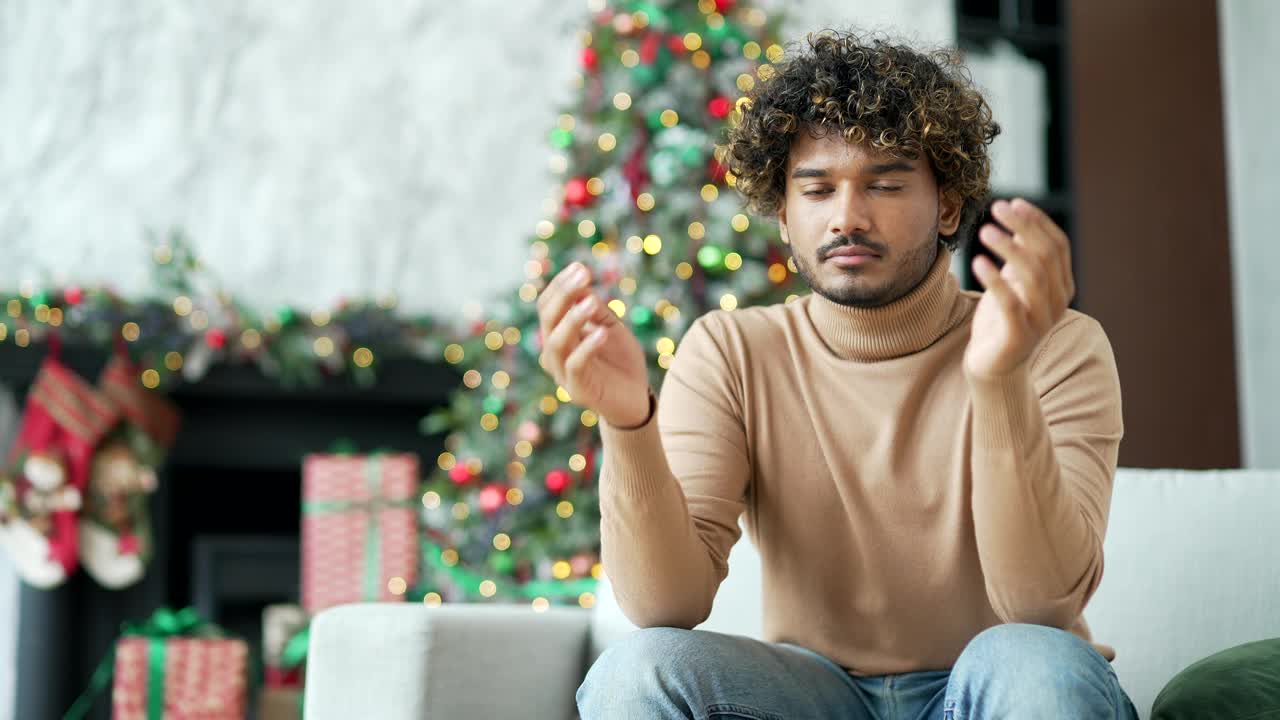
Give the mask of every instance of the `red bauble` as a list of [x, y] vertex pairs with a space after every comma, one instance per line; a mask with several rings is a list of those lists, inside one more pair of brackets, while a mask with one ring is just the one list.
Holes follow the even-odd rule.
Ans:
[[82, 289], [77, 286], [70, 286], [64, 289], [63, 297], [66, 302], [71, 305], [77, 305], [81, 303], [84, 297]]
[[588, 47], [583, 49], [581, 56], [581, 63], [586, 70], [593, 72], [598, 68], [598, 55], [594, 48]]
[[565, 200], [567, 204], [582, 207], [589, 205], [593, 196], [590, 193], [587, 188], [587, 179], [582, 177], [573, 177], [565, 184]]
[[548, 472], [545, 478], [545, 486], [552, 493], [559, 494], [567, 488], [570, 482], [571, 477], [569, 473], [561, 468]]
[[725, 14], [734, 8], [736, 4], [736, 0], [715, 0], [716, 11], [721, 14]]
[[464, 485], [472, 479], [472, 475], [468, 467], [462, 463], [457, 463], [450, 469], [448, 474], [451, 481], [457, 485]]
[[223, 349], [226, 345], [227, 339], [226, 333], [220, 329], [215, 328], [207, 331], [204, 338], [207, 345], [211, 348], [217, 350]]
[[644, 38], [641, 43], [639, 54], [641, 62], [646, 65], [651, 65], [656, 61], [661, 42], [661, 36], [656, 33], [649, 33]]
[[732, 108], [731, 100], [724, 96], [717, 96], [709, 101], [707, 105], [708, 112], [713, 118], [720, 119], [726, 118]]
[[674, 34], [667, 37], [667, 46], [670, 52], [678, 56], [683, 55], [686, 51], [683, 36]]
[[485, 486], [480, 492], [478, 502], [481, 509], [486, 513], [492, 514], [501, 508], [505, 502], [506, 492], [501, 486], [494, 484]]

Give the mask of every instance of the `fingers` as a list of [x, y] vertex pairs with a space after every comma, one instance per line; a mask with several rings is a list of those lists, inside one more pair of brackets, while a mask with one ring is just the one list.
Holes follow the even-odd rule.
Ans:
[[1022, 198], [1011, 201], [999, 200], [992, 204], [992, 216], [1015, 234], [1015, 240], [1023, 243], [1055, 273], [1055, 279], [1067, 300], [1074, 296], [1075, 290], [1071, 261], [1070, 242], [1064, 231], [1040, 208]]
[[975, 275], [987, 292], [993, 295], [1008, 317], [1018, 319], [1022, 319], [1026, 317], [1025, 309], [1014, 291], [1007, 281], [989, 258], [980, 255], [973, 261], [973, 268]]
[[603, 342], [607, 335], [606, 327], [597, 326], [583, 337], [565, 361], [565, 370], [566, 378], [576, 377], [580, 375], [595, 351]]
[[581, 263], [575, 261], [558, 273], [543, 290], [537, 301], [537, 307], [542, 335], [545, 342], [573, 302], [577, 301], [590, 284], [590, 273], [587, 267]]
[[543, 350], [548, 367], [559, 384], [563, 385], [566, 377], [566, 361], [582, 341], [589, 322], [599, 327], [612, 323], [604, 316], [614, 314], [597, 296], [588, 292], [569, 308], [549, 336], [544, 336], [544, 345]]
[[1047, 280], [1042, 261], [1021, 244], [1015, 242], [1014, 237], [993, 225], [989, 224], [980, 229], [979, 236], [983, 243], [1006, 262], [1004, 268], [999, 272], [1008, 282], [1023, 308], [1037, 327], [1045, 327], [1052, 315], [1049, 296], [1053, 294], [1053, 289], [1044, 286], [1056, 283], [1057, 279]]

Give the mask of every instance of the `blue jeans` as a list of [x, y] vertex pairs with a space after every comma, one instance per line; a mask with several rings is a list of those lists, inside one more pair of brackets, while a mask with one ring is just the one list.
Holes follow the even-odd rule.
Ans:
[[851, 676], [831, 660], [802, 647], [696, 630], [654, 628], [638, 631], [608, 649], [591, 668], [576, 695], [582, 720], [631, 718], [713, 720], [989, 720], [1000, 718], [1039, 718], [1136, 720], [1137, 714], [1108, 662], [1090, 644], [1063, 630], [1036, 625], [1007, 624], [989, 628], [972, 639], [951, 669], [866, 677]]

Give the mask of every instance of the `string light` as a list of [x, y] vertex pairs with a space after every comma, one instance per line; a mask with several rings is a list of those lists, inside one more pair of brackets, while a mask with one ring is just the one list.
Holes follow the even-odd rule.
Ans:
[[618, 92], [613, 98], [613, 103], [616, 109], [624, 111], [631, 107], [632, 100], [629, 94], [622, 92]]
[[176, 315], [183, 317], [187, 316], [192, 312], [193, 306], [192, 300], [186, 296], [177, 296], [173, 302], [173, 308]]
[[616, 148], [617, 142], [616, 136], [611, 133], [606, 132], [601, 134], [597, 140], [597, 144], [600, 149], [605, 152], [609, 152]]
[[428, 592], [424, 597], [423, 601], [425, 606], [432, 608], [439, 607], [442, 603], [442, 598], [437, 592]]
[[434, 491], [428, 491], [423, 496], [422, 503], [426, 509], [435, 509], [439, 507], [441, 503], [441, 499], [438, 493]]
[[652, 255], [658, 254], [662, 248], [662, 240], [657, 234], [650, 234], [644, 238], [642, 247], [645, 253]]
[[121, 333], [124, 339], [129, 342], [137, 341], [140, 336], [140, 326], [136, 323], [131, 321], [125, 323], [122, 327]]
[[655, 200], [652, 194], [645, 192], [637, 195], [636, 204], [639, 210], [646, 212], [651, 211], [655, 205]]
[[175, 351], [169, 351], [164, 357], [164, 365], [169, 371], [174, 372], [180, 370], [183, 365], [183, 358], [181, 354]]
[[354, 364], [358, 367], [363, 368], [367, 368], [371, 366], [373, 362], [374, 356], [371, 350], [365, 347], [360, 347], [355, 350], [352, 356]]

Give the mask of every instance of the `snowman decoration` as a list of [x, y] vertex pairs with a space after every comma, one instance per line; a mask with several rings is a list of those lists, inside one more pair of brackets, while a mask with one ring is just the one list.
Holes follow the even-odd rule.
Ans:
[[80, 520], [80, 559], [87, 572], [104, 587], [118, 589], [139, 581], [145, 570], [145, 557], [151, 550], [144, 545], [142, 529], [135, 526], [135, 519], [147, 516], [132, 505], [145, 503], [148, 495], [158, 487], [155, 471], [141, 462], [125, 442], [112, 442], [95, 453], [89, 478], [86, 511]]
[[[16, 483], [0, 491], [11, 502], [0, 513], [7, 516], [3, 529], [3, 544], [9, 548], [16, 570], [30, 585], [41, 588], [52, 588], [63, 582], [75, 564], [75, 515], [81, 509], [82, 499], [80, 491], [69, 483], [65, 463], [55, 452], [47, 450], [30, 453], [22, 463], [21, 474]], [[6, 506], [4, 500], [0, 497], [0, 506]]]

